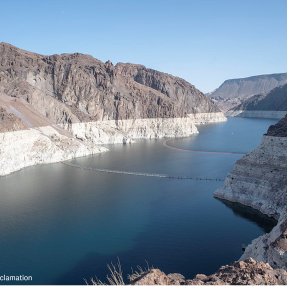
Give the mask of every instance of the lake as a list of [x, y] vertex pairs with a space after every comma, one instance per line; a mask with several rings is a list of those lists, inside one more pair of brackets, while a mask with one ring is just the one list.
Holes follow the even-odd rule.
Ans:
[[[34, 277], [28, 284], [85, 284], [83, 278], [97, 277], [103, 281], [108, 273], [107, 264], [121, 262], [124, 278], [139, 266], [146, 268], [148, 264], [167, 273], [180, 273], [190, 280], [198, 273], [210, 274], [218, 270], [221, 265], [229, 264], [239, 259], [243, 252], [241, 248], [242, 244], [248, 244], [257, 237], [271, 230], [276, 222], [251, 209], [238, 204], [233, 204], [215, 199], [212, 195], [232, 169], [234, 164], [243, 155], [233, 154], [196, 152], [173, 149], [164, 145], [165, 139], [139, 140], [132, 144], [107, 145], [109, 152], [71, 160], [67, 163], [94, 169], [88, 170], [67, 166], [61, 163], [30, 167], [0, 178], [0, 275], [22, 275]], [[229, 118], [227, 122], [197, 126], [200, 133], [186, 138], [173, 139], [168, 142], [170, 146], [201, 151], [213, 151], [247, 153], [257, 146], [270, 124], [275, 124], [278, 120], [264, 119]], [[146, 176], [98, 171], [97, 169], [169, 175], [169, 177]]]

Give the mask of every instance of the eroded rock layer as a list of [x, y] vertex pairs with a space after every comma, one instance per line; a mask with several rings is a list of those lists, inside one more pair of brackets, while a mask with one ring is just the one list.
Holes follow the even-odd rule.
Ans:
[[262, 140], [259, 146], [236, 162], [233, 169], [228, 175], [223, 185], [219, 189], [215, 191], [214, 196], [220, 198], [250, 206], [269, 216], [276, 218], [278, 223], [269, 234], [266, 234], [254, 240], [246, 249], [241, 259], [245, 259], [251, 257], [259, 261], [263, 261], [270, 264], [274, 268], [282, 268], [287, 270], [287, 172], [287, 116], [274, 125], [269, 128], [267, 134], [263, 136]]
[[107, 151], [107, 149], [103, 147], [99, 147], [92, 144], [82, 142], [73, 138], [67, 137], [58, 133], [53, 127], [42, 127], [40, 128], [10, 132], [0, 133], [0, 175], [6, 175], [10, 173], [21, 169], [28, 166], [39, 164], [52, 163], [71, 159], [75, 157], [79, 157]]

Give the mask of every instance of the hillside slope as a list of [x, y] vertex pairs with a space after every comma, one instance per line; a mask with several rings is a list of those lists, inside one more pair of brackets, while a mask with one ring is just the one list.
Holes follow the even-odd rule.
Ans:
[[246, 100], [241, 104], [229, 110], [226, 114], [228, 116], [236, 116], [245, 117], [249, 116], [264, 117], [283, 118], [287, 111], [287, 84], [279, 86], [270, 91], [269, 93], [256, 95]]
[[256, 95], [269, 92], [276, 87], [287, 83], [287, 73], [282, 73], [278, 74], [262, 75], [243, 78], [226, 80], [221, 86], [214, 91], [206, 95], [215, 101], [220, 109], [225, 112], [235, 106], [241, 104], [244, 100]]

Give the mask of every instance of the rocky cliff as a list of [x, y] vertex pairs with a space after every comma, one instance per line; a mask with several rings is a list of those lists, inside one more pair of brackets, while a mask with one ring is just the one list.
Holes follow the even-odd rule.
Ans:
[[248, 99], [243, 101], [243, 103], [233, 108], [226, 112], [226, 116], [253, 117], [251, 116], [260, 117], [271, 117], [280, 119], [284, 117], [287, 112], [287, 84], [279, 86], [270, 91], [269, 93], [256, 95]]
[[40, 55], [22, 50], [8, 44], [0, 43], [0, 50], [0, 83], [7, 95], [18, 98], [23, 98], [41, 113], [58, 124], [72, 124], [78, 122], [154, 118], [181, 118], [193, 113], [216, 113], [220, 111], [213, 103], [192, 85], [182, 79], [170, 75], [146, 68], [142, 65], [126, 64], [119, 63], [115, 66], [109, 61], [104, 63], [90, 56], [77, 53], [48, 56]]
[[280, 73], [282, 74], [277, 74], [263, 75], [236, 79], [226, 80], [219, 88], [212, 92], [206, 95], [215, 101], [220, 109], [225, 112], [235, 106], [239, 105], [245, 100], [255, 95], [262, 94], [266, 94], [276, 87], [287, 83], [287, 73]]
[[[71, 138], [80, 146], [85, 145], [87, 149], [91, 151], [91, 145], [106, 143], [120, 143], [131, 142], [136, 138], [157, 138], [167, 136], [188, 136], [197, 132], [196, 124], [211, 122], [225, 121], [226, 119], [214, 103], [191, 84], [177, 77], [150, 69], [140, 65], [119, 63], [115, 66], [109, 61], [104, 63], [90, 56], [78, 53], [46, 56], [22, 50], [6, 43], [0, 43], [0, 128], [3, 133], [24, 130], [21, 137], [30, 137], [31, 130], [45, 136], [49, 139], [51, 144], [55, 141], [50, 137], [51, 131], [46, 129], [40, 131], [40, 127], [50, 127], [63, 137]], [[9, 152], [2, 151], [2, 157]], [[0, 170], [0, 175], [8, 173]]]
[[251, 257], [259, 261], [263, 261], [270, 264], [274, 268], [282, 268], [287, 270], [287, 136], [287, 116], [274, 125], [269, 128], [267, 134], [264, 135], [259, 146], [236, 162], [233, 169], [228, 175], [223, 185], [214, 194], [215, 197], [243, 204], [254, 208], [269, 216], [273, 217], [278, 220], [278, 224], [273, 228], [271, 232], [256, 239], [246, 248], [245, 252], [241, 258], [241, 260]]
[[166, 274], [158, 269], [153, 269], [149, 271], [130, 282], [131, 285], [287, 285], [287, 273], [285, 270], [279, 269], [274, 270], [268, 263], [258, 262], [252, 259], [249, 259], [244, 261], [237, 261], [230, 265], [223, 266], [215, 273], [208, 276], [201, 274], [196, 275], [194, 279], [185, 279], [185, 277], [180, 274], [175, 273], [166, 275]]

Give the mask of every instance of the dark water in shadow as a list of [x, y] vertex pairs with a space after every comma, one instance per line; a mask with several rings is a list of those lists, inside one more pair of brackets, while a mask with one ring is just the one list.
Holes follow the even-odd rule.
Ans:
[[[213, 193], [223, 182], [186, 180], [107, 173], [70, 167], [59, 163], [27, 168], [19, 172], [0, 178], [0, 269], [2, 274], [33, 276], [33, 281], [28, 284], [85, 284], [83, 280], [95, 275], [103, 281], [108, 271], [106, 264], [120, 259], [125, 275], [138, 265], [145, 266], [146, 262], [168, 273], [178, 272], [189, 278], [198, 273], [211, 273], [216, 271], [220, 265], [231, 263], [242, 255], [241, 244], [247, 244], [273, 226], [265, 217], [251, 215], [243, 209], [220, 202], [212, 197]], [[164, 140], [139, 140], [136, 144], [119, 145], [109, 145], [110, 152], [68, 161], [73, 164], [97, 168], [163, 174], [184, 177], [224, 178], [241, 155], [219, 154], [207, 154], [174, 150], [163, 145]], [[241, 119], [231, 119], [229, 122], [198, 127], [201, 133], [187, 138], [170, 141], [170, 144], [184, 148], [225, 151], [248, 152], [259, 144], [262, 135], [275, 120]]]
[[249, 221], [252, 222], [256, 223], [259, 227], [263, 229], [265, 233], [269, 233], [277, 223], [277, 220], [271, 217], [269, 217], [263, 214], [259, 211], [247, 206], [241, 205], [243, 204], [231, 202], [223, 199], [216, 199], [218, 200], [228, 207], [233, 211], [234, 215], [244, 218]]

